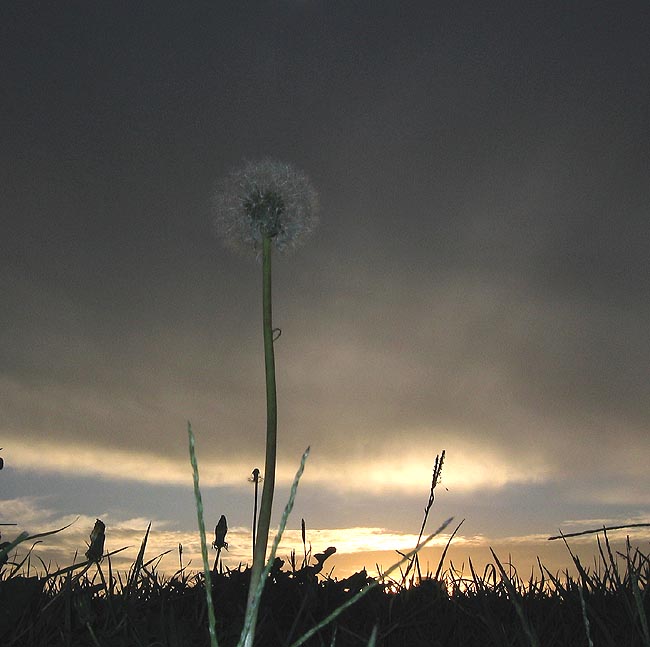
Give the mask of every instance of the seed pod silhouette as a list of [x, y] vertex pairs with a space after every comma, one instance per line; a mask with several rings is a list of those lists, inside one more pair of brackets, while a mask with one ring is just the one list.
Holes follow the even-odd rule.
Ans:
[[222, 548], [228, 549], [228, 543], [224, 540], [228, 530], [227, 521], [225, 515], [221, 515], [220, 519], [215, 528], [215, 539], [213, 543], [213, 548], [218, 550]]
[[218, 551], [214, 563], [213, 570], [216, 574], [218, 568], [218, 564], [222, 548], [228, 549], [228, 543], [224, 540], [228, 530], [227, 521], [225, 515], [221, 515], [220, 519], [215, 528], [215, 539], [211, 546]]
[[[5, 554], [1, 556], [0, 557], [0, 570], [8, 561], [8, 553]], [[0, 545], [0, 551], [1, 551], [8, 548], [12, 544], [9, 542], [1, 542]], [[1, 534], [0, 537], [1, 539]]]
[[253, 514], [252, 537], [252, 543], [253, 559], [255, 552], [256, 537], [257, 525], [258, 501], [258, 490], [259, 484], [263, 479], [258, 468], [254, 468], [251, 476], [248, 480], [254, 484], [254, 509]]
[[321, 572], [324, 563], [330, 556], [336, 552], [336, 547], [329, 547], [322, 553], [318, 553], [314, 555], [314, 559], [316, 560], [317, 564], [312, 567], [314, 574]]
[[94, 527], [90, 535], [90, 543], [86, 552], [85, 555], [89, 561], [93, 561], [97, 562], [102, 559], [105, 539], [105, 524], [100, 519], [96, 519]]

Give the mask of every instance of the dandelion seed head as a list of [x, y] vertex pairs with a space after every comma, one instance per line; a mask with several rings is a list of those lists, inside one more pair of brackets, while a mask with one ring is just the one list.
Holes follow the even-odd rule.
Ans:
[[309, 235], [317, 223], [318, 195], [307, 176], [289, 164], [272, 159], [265, 159], [260, 161], [246, 163], [240, 168], [230, 173], [219, 182], [213, 201], [215, 216], [214, 223], [216, 232], [230, 248], [240, 252], [261, 251], [264, 236], [271, 238], [274, 246], [280, 253], [292, 250]]

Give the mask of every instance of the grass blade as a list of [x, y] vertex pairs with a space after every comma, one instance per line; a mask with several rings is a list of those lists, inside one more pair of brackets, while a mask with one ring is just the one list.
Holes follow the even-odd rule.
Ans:
[[206, 604], [207, 602], [209, 631], [211, 647], [218, 647], [218, 643], [216, 635], [216, 621], [214, 611], [212, 596], [212, 587], [211, 574], [209, 565], [202, 500], [199, 483], [199, 473], [195, 450], [195, 440], [189, 420], [188, 422], [189, 451], [193, 474], [194, 491], [201, 546], [201, 550], [205, 582]]
[[[289, 498], [282, 515], [279, 528], [273, 543], [270, 554], [255, 589], [254, 595], [249, 598], [246, 611], [244, 624], [238, 646], [252, 647], [259, 608], [262, 593], [271, 568], [274, 562], [278, 547], [285, 529], [290, 514], [293, 508], [300, 479], [304, 471], [305, 464], [310, 452], [310, 447], [307, 447], [302, 456], [299, 467], [292, 484]], [[252, 580], [250, 586], [254, 585]]]

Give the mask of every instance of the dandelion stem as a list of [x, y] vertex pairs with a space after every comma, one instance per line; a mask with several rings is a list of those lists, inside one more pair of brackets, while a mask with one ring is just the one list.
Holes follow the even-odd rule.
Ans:
[[[249, 603], [254, 595], [256, 586], [264, 567], [269, 533], [275, 481], [277, 434], [277, 405], [274, 350], [273, 344], [272, 304], [271, 255], [271, 236], [265, 235], [263, 239], [263, 327], [265, 358], [267, 414], [266, 451], [264, 480], [257, 533], [254, 550], [253, 562], [249, 592]], [[254, 623], [250, 635], [254, 635]]]

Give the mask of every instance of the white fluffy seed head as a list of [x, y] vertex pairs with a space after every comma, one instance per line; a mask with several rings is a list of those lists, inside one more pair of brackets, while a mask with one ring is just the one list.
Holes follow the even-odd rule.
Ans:
[[241, 252], [253, 251], [259, 254], [264, 236], [269, 236], [278, 252], [286, 252], [294, 248], [309, 235], [317, 223], [318, 196], [307, 175], [288, 164], [270, 158], [255, 162], [247, 162], [240, 168], [230, 173], [219, 182], [213, 201], [215, 216], [214, 222], [216, 231], [228, 247]]

